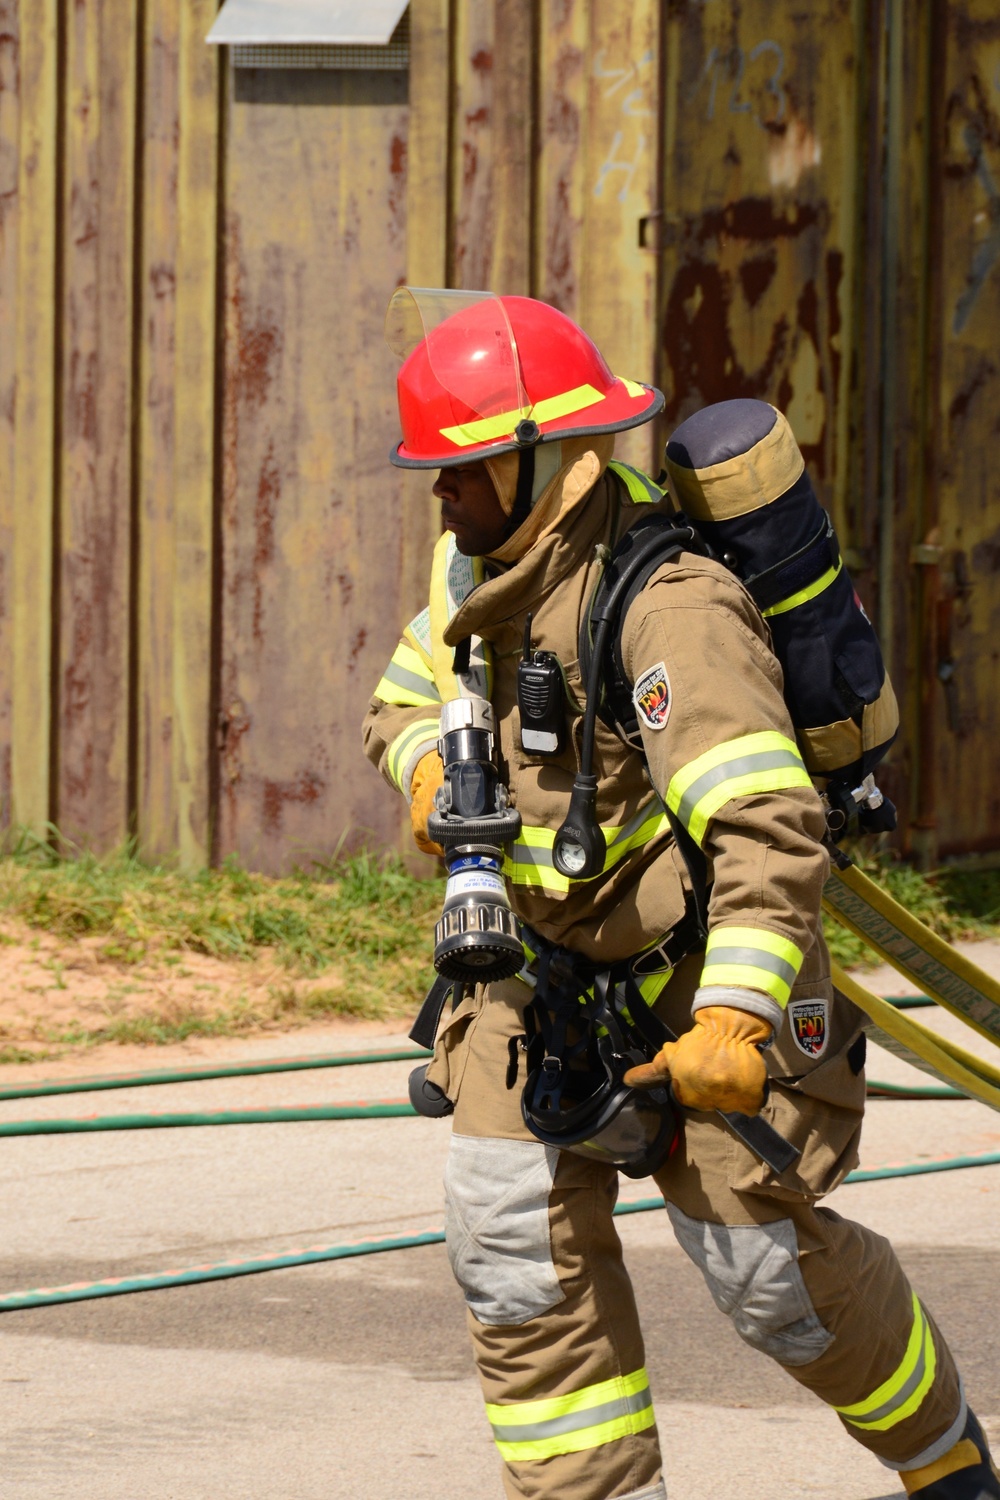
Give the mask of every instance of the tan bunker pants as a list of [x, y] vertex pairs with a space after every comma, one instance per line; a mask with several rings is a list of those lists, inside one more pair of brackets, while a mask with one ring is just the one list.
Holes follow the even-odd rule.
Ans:
[[[503, 1461], [506, 1494], [526, 1500], [662, 1500], [666, 1493], [635, 1301], [612, 1217], [618, 1188], [615, 1170], [545, 1146], [528, 1133], [519, 1114], [524, 1065], [513, 1090], [506, 1087], [509, 1039], [520, 1035], [528, 988], [512, 979], [464, 1000], [440, 1032], [431, 1075], [457, 1103], [446, 1179], [448, 1251], [463, 1292], [489, 1419]], [[683, 1143], [657, 1178], [678, 1243], [702, 1271], [712, 1297], [747, 1343], [773, 1358], [838, 1413], [848, 1432], [893, 1469], [932, 1463], [958, 1440], [965, 1423], [965, 1404], [953, 1359], [938, 1329], [913, 1293], [887, 1240], [815, 1203], [855, 1165], [865, 1090], [857, 1011], [840, 997], [831, 999], [823, 954], [811, 954], [791, 999], [827, 996], [829, 1036], [822, 1056], [813, 1063], [783, 1032], [768, 1058], [774, 1082], [764, 1114], [803, 1154], [778, 1180], [711, 1115], [687, 1112]], [[690, 1024], [689, 1004], [699, 960], [680, 966], [657, 1009], [678, 1032]]]

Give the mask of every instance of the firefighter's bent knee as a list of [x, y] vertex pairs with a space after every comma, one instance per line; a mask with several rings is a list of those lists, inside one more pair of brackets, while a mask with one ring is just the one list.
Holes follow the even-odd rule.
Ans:
[[453, 1135], [445, 1174], [447, 1246], [452, 1269], [473, 1315], [484, 1325], [521, 1325], [564, 1300], [552, 1256], [549, 1221], [549, 1201], [559, 1152], [533, 1141]]
[[742, 1340], [786, 1366], [802, 1366], [822, 1356], [834, 1337], [820, 1322], [806, 1288], [798, 1261], [798, 1247], [794, 1222], [785, 1219], [763, 1225], [731, 1226], [695, 1220], [673, 1205], [667, 1208], [679, 1244], [701, 1270], [716, 1305], [729, 1317]]

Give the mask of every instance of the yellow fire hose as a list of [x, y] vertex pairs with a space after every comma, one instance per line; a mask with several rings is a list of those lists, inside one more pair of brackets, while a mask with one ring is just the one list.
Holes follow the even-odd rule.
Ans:
[[[983, 1037], [1000, 1047], [1000, 983], [936, 935], [854, 865], [833, 869], [824, 891], [824, 909], [912, 983]], [[872, 1038], [908, 1062], [955, 1085], [965, 1093], [1000, 1111], [1000, 1069], [919, 1023], [867, 989], [834, 963], [831, 972], [835, 987], [873, 1019]]]

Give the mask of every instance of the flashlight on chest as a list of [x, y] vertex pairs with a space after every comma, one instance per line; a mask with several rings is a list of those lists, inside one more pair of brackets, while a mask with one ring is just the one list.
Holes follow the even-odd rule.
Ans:
[[502, 874], [503, 848], [519, 836], [521, 815], [508, 805], [508, 793], [494, 761], [495, 721], [492, 705], [485, 698], [473, 697], [449, 701], [442, 707], [438, 748], [444, 768], [444, 781], [436, 796], [436, 811], [428, 816], [428, 835], [442, 846], [448, 873], [445, 903], [435, 930], [434, 966], [443, 977], [470, 982], [491, 982], [513, 976], [525, 963], [518, 921], [510, 907]]

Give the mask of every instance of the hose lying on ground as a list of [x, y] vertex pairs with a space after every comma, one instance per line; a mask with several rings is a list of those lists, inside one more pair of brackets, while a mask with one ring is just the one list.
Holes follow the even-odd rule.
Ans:
[[[288, 1251], [165, 1272], [141, 1274], [88, 1283], [29, 1289], [0, 1295], [0, 1313], [31, 1308], [183, 1286], [366, 1255], [444, 1243], [444, 1231], [435, 1228], [415, 1234]], [[942, 1159], [854, 1171], [844, 1180], [848, 1184], [1000, 1164], [1000, 1151], [976, 1155]], [[663, 1207], [663, 1198], [658, 1197], [617, 1204], [615, 1216], [651, 1211]]]
[[183, 1070], [163, 1069], [127, 1074], [118, 1074], [76, 1078], [41, 1080], [37, 1083], [0, 1089], [0, 1101], [82, 1092], [88, 1092], [277, 1073], [427, 1058], [432, 1054], [423, 1048], [409, 1048], [382, 1052], [338, 1054], [266, 1059], [259, 1062], [239, 1062], [231, 1064], [206, 1064]]
[[[62, 1080], [50, 1079], [31, 1084], [0, 1088], [0, 1101], [51, 1096], [69, 1093], [103, 1091], [137, 1087], [147, 1087], [187, 1082], [409, 1060], [425, 1059], [431, 1055], [425, 1048], [413, 1048], [366, 1053], [324, 1054], [265, 1059], [258, 1062], [244, 1062], [197, 1065], [187, 1069], [159, 1069], [134, 1073], [88, 1076]], [[888, 998], [887, 1003], [899, 1010], [934, 1007], [935, 1002], [922, 994]]]

